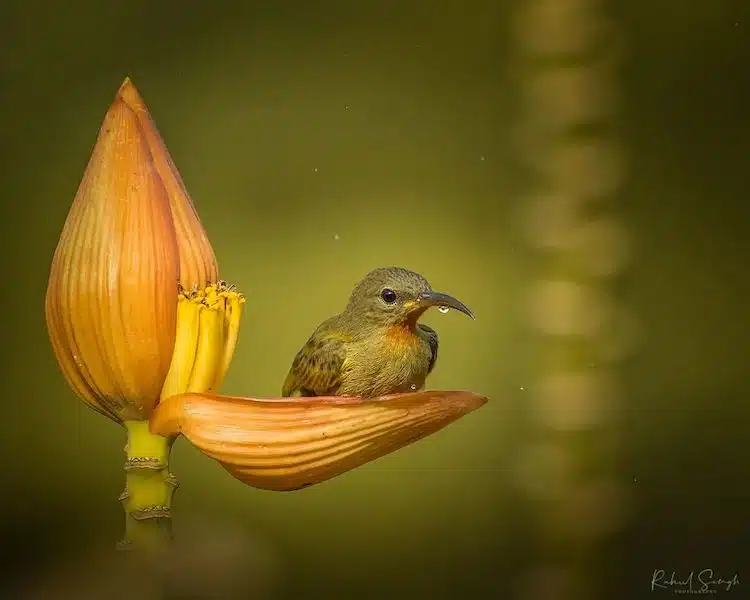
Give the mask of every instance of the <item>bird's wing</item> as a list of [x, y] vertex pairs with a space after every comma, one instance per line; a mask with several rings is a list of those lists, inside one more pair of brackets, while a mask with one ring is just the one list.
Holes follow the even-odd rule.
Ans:
[[304, 396], [312, 396], [335, 395], [340, 385], [346, 356], [345, 345], [347, 339], [343, 336], [330, 333], [313, 335], [297, 354], [284, 383], [282, 390], [282, 396], [290, 396], [297, 392]]
[[438, 333], [432, 328], [423, 324], [419, 324], [419, 326], [426, 335], [427, 340], [431, 350], [431, 357], [427, 373], [430, 374], [434, 367], [438, 356]]

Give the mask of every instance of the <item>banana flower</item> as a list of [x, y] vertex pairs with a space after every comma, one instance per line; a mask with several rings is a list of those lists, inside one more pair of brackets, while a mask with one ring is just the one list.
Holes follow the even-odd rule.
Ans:
[[216, 393], [231, 363], [237, 341], [245, 298], [220, 278], [214, 252], [182, 180], [142, 98], [129, 79], [125, 79], [106, 115], [53, 256], [45, 304], [46, 320], [52, 347], [63, 375], [76, 395], [95, 411], [126, 428], [125, 490], [120, 497], [126, 513], [124, 546], [157, 547], [171, 534], [171, 500], [178, 481], [169, 471], [169, 455], [174, 439], [181, 434], [251, 487], [273, 490], [291, 490], [318, 483], [424, 437], [485, 403], [486, 398], [465, 392], [420, 392], [365, 401], [357, 398], [257, 399], [222, 396]]

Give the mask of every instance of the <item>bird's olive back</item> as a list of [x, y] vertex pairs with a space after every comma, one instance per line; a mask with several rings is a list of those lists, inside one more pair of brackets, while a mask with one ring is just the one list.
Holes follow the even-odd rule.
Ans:
[[414, 301], [420, 294], [431, 290], [430, 284], [423, 276], [407, 269], [396, 267], [376, 269], [367, 274], [364, 279], [355, 286], [347, 306], [346, 312], [356, 317], [381, 323], [396, 323], [403, 319], [408, 307], [407, 301]]

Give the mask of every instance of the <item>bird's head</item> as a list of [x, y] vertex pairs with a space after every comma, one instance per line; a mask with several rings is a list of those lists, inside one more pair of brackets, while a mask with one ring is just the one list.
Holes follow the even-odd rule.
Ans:
[[430, 307], [437, 306], [452, 308], [465, 314], [473, 319], [474, 315], [468, 307], [452, 296], [442, 293], [433, 291], [428, 281], [418, 273], [399, 267], [378, 268], [367, 274], [364, 279], [357, 284], [352, 293], [346, 311], [354, 317], [379, 325], [415, 324], [419, 317]]

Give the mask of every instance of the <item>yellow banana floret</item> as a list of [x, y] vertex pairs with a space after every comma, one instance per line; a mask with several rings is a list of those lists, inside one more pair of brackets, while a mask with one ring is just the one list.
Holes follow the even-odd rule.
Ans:
[[243, 296], [233, 291], [226, 292], [224, 320], [224, 345], [219, 368], [213, 384], [212, 389], [218, 390], [230, 366], [236, 345], [238, 337], [239, 328], [245, 301]]
[[223, 311], [219, 311], [220, 305], [214, 289], [209, 292], [200, 306], [198, 344], [193, 368], [186, 391], [191, 392], [206, 392], [211, 390], [219, 367], [224, 343]]
[[199, 314], [200, 304], [194, 301], [194, 299], [181, 292], [178, 297], [177, 318], [177, 324], [174, 349], [171, 364], [160, 395], [162, 400], [173, 395], [182, 393], [186, 391], [195, 360], [199, 335]]
[[176, 336], [172, 360], [161, 394], [162, 400], [170, 396], [190, 392], [205, 392], [218, 389], [229, 367], [236, 344], [245, 298], [222, 280], [201, 290], [195, 289], [188, 291], [180, 289], [178, 299]]

